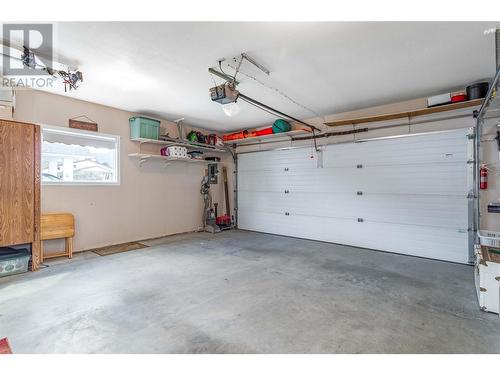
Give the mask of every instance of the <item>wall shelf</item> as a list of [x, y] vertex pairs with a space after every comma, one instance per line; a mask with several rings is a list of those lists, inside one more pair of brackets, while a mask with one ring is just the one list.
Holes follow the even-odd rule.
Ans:
[[203, 164], [222, 163], [220, 162], [199, 159], [183, 158], [167, 156], [151, 154], [136, 153], [128, 154], [129, 159], [130, 158], [138, 159], [141, 164], [147, 161], [152, 160], [158, 160], [163, 161], [168, 163], [171, 162], [177, 162], [192, 163]]
[[312, 133], [308, 130], [301, 129], [299, 130], [294, 130], [282, 133], [277, 133], [268, 135], [252, 137], [244, 138], [235, 140], [225, 141], [225, 144], [234, 144], [239, 145], [252, 143], [269, 142], [276, 142], [290, 140], [294, 136], [304, 135]]
[[484, 99], [476, 99], [467, 101], [448, 104], [426, 108], [411, 111], [401, 112], [379, 115], [348, 119], [337, 120], [325, 123], [325, 125], [332, 127], [338, 126], [353, 125], [375, 122], [381, 121], [385, 121], [404, 118], [409, 118], [438, 113], [481, 105]]
[[196, 150], [207, 152], [212, 152], [223, 153], [228, 151], [220, 146], [216, 146], [205, 144], [190, 142], [178, 139], [174, 139], [172, 138], [156, 140], [144, 138], [134, 138], [129, 140], [141, 144], [139, 145], [146, 144], [154, 144], [168, 146], [182, 146], [187, 148], [193, 151]]

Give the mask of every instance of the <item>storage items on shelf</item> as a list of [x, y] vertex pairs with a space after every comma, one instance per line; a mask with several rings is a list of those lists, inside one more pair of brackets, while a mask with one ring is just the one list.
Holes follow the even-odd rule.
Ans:
[[168, 147], [164, 147], [160, 150], [160, 154], [163, 156], [169, 156], [179, 158], [187, 158], [188, 156], [188, 151], [186, 147], [180, 146], [166, 146]]
[[190, 142], [207, 143], [205, 140], [205, 134], [204, 136], [201, 132], [192, 130], [192, 131], [188, 133], [187, 138], [188, 141]]
[[472, 84], [466, 87], [466, 91], [468, 99], [471, 100], [476, 99], [480, 99], [485, 98], [487, 94], [489, 89], [489, 83], [487, 82], [477, 82], [479, 83]]
[[242, 131], [230, 134], [225, 135], [224, 134], [223, 139], [225, 142], [230, 141], [241, 139], [249, 137], [249, 132], [248, 130], [244, 130]]
[[223, 145], [222, 139], [215, 134], [213, 134], [205, 135], [199, 131], [192, 130], [187, 136], [187, 141], [192, 143], [196, 143], [221, 146]]
[[[215, 146], [190, 143], [186, 141], [172, 139], [170, 140], [152, 140], [141, 138], [131, 139], [131, 141], [139, 143], [139, 146], [143, 144], [153, 144], [165, 146], [180, 146], [185, 148], [189, 151], [195, 151], [213, 153], [224, 153], [228, 151], [220, 146]], [[166, 155], [162, 155], [160, 150], [158, 154], [142, 153], [139, 147], [139, 152], [129, 154], [128, 157], [139, 159], [140, 163], [143, 163], [149, 160], [162, 160], [167, 162], [172, 161], [182, 161], [189, 162], [189, 161], [206, 163], [208, 161], [196, 159], [192, 159], [189, 157], [175, 157]]]
[[488, 92], [489, 88], [489, 82], [478, 82], [468, 86], [463, 90], [458, 91], [449, 93], [445, 93], [433, 96], [427, 98], [427, 106], [431, 107], [449, 104], [474, 100], [481, 99], [485, 98]]
[[449, 93], [444, 93], [446, 94], [441, 94], [430, 97], [427, 98], [427, 106], [430, 107], [440, 105], [447, 104], [451, 102], [451, 94]]
[[132, 117], [129, 119], [130, 129], [130, 138], [133, 139], [139, 138], [148, 139], [158, 140], [160, 132], [160, 121], [144, 117]]
[[466, 93], [462, 91], [460, 91], [451, 94], [451, 103], [455, 103], [467, 101], [468, 98]]
[[271, 142], [277, 142], [282, 141], [289, 140], [296, 136], [304, 136], [312, 133], [308, 130], [300, 129], [298, 130], [291, 130], [287, 132], [279, 133], [274, 133], [266, 135], [262, 135], [258, 136], [228, 139], [224, 140], [225, 144], [235, 144], [239, 145], [260, 142], [258, 143]]
[[266, 128], [258, 130], [255, 131], [255, 135], [256, 137], [261, 136], [273, 134], [273, 128], [271, 127], [267, 127], [269, 128]]
[[[160, 122], [142, 117], [134, 117], [130, 119], [130, 141], [139, 143], [139, 148], [138, 152], [129, 154], [130, 158], [138, 159], [140, 164], [150, 160], [155, 160], [167, 162], [167, 166], [171, 161], [207, 163], [210, 161], [204, 159], [204, 153], [223, 153], [228, 151], [223, 146], [223, 142], [221, 138], [215, 134], [205, 135], [198, 131], [192, 131], [188, 134], [187, 139], [176, 138], [172, 138], [167, 135], [159, 135], [160, 131]], [[141, 150], [141, 146], [144, 144], [163, 146], [157, 150], [157, 154], [149, 152], [144, 154]]]
[[291, 125], [286, 121], [282, 119], [277, 119], [273, 124], [272, 129], [273, 133], [280, 133], [287, 132], [291, 130]]
[[223, 146], [224, 144], [222, 138], [215, 134], [209, 134], [206, 138], [206, 144], [212, 145], [215, 146]]
[[290, 132], [292, 128], [291, 127], [290, 123], [282, 119], [277, 119], [271, 127], [251, 131], [247, 130], [240, 131], [235, 133], [224, 135], [223, 138], [224, 142], [232, 141], [236, 141], [241, 139], [250, 138], [255, 138], [277, 134]]
[[188, 151], [187, 154], [189, 158], [197, 160], [203, 160], [203, 152], [194, 150], [192, 151]]
[[213, 163], [217, 163], [221, 161], [221, 158], [219, 157], [205, 157], [204, 161], [205, 160]]
[[138, 159], [140, 164], [144, 163], [150, 160], [157, 161], [161, 161], [169, 163], [172, 162], [198, 163], [205, 164], [210, 164], [215, 162], [211, 161], [202, 159], [186, 157], [178, 158], [180, 157], [164, 156], [160, 155], [136, 153], [131, 153], [133, 154], [128, 154], [128, 157], [134, 159]]

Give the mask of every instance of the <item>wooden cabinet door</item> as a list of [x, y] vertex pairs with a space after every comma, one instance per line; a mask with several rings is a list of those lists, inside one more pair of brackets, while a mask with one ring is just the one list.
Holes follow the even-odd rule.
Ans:
[[11, 245], [31, 243], [35, 241], [35, 203], [35, 190], [36, 186], [35, 165], [35, 125], [0, 120], [0, 245], [6, 246]]

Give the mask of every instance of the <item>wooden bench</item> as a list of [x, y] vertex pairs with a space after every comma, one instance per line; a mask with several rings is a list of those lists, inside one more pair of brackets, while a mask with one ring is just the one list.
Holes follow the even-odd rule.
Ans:
[[[49, 214], [41, 214], [41, 231], [40, 235], [41, 245], [40, 243], [41, 251], [41, 263], [45, 259], [66, 256], [72, 259], [73, 247], [73, 240], [75, 229], [74, 216], [69, 213], [53, 213]], [[43, 241], [46, 240], [62, 239], [63, 237], [65, 240], [65, 251], [61, 253], [57, 253], [45, 255], [44, 252]]]

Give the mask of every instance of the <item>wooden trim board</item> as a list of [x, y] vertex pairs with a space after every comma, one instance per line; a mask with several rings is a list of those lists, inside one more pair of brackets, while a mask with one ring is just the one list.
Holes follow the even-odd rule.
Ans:
[[40, 223], [41, 213], [41, 138], [40, 125], [34, 125], [34, 236], [32, 244], [32, 271], [37, 271], [42, 260], [40, 235], [41, 229]]
[[483, 98], [464, 102], [454, 103], [409, 111], [363, 117], [348, 119], [337, 120], [325, 123], [325, 125], [332, 127], [348, 125], [353, 125], [372, 122], [385, 121], [403, 118], [409, 118], [443, 112], [470, 107], [482, 105]]

